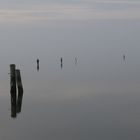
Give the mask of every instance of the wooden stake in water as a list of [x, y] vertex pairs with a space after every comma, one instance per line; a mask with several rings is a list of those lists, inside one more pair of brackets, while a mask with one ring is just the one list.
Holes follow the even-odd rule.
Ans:
[[60, 60], [61, 64], [61, 70], [63, 67], [63, 58], [61, 56]]
[[16, 82], [15, 67], [16, 67], [15, 64], [11, 64], [10, 67], [10, 86], [11, 100], [11, 117], [15, 118], [16, 116]]
[[37, 59], [37, 69], [39, 72], [39, 59]]
[[16, 80], [18, 92], [19, 93], [23, 92], [23, 87], [21, 77], [20, 70], [17, 69], [16, 72]]
[[21, 77], [20, 70], [16, 70], [16, 80], [18, 92], [17, 104], [16, 108], [17, 106], [17, 113], [20, 113], [21, 111], [22, 101], [23, 93], [23, 89]]

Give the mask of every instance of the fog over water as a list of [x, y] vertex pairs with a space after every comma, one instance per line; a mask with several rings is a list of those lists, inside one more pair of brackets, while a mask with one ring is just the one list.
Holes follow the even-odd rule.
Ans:
[[[47, 140], [94, 140], [138, 140], [140, 136], [140, 54], [139, 56], [140, 48], [140, 2], [137, 0], [132, 1], [128, 0], [116, 1], [118, 0], [74, 0], [70, 1], [42, 0], [34, 0], [20, 2], [16, 0], [0, 1], [0, 62], [1, 66], [0, 81], [0, 110], [1, 114], [0, 121], [0, 139], [7, 140], [36, 140], [40, 139]], [[21, 71], [22, 82], [24, 89], [21, 113], [15, 119], [11, 118], [10, 87], [10, 69], [9, 65], [14, 63]], [[39, 58], [39, 71], [37, 71], [36, 62]], [[61, 56], [63, 59], [61, 67]], [[77, 57], [77, 63], [74, 61]]]

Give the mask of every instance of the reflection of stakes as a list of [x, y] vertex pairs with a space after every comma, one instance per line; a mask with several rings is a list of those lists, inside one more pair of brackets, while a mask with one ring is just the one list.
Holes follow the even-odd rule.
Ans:
[[123, 55], [123, 59], [125, 62], [125, 55]]
[[18, 92], [17, 105], [17, 113], [20, 113], [21, 111], [22, 102], [23, 92], [23, 88], [21, 79], [20, 70], [16, 70], [16, 79]]
[[77, 65], [77, 57], [75, 57], [75, 65]]
[[11, 98], [11, 117], [15, 118], [16, 116], [16, 82], [15, 69], [15, 64], [11, 64], [10, 67], [10, 82], [11, 90], [10, 88]]
[[63, 64], [61, 62], [61, 70], [63, 68]]

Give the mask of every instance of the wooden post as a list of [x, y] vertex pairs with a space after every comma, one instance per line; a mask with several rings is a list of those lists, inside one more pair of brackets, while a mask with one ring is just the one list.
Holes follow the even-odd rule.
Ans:
[[18, 93], [22, 93], [21, 92], [23, 93], [23, 89], [21, 77], [20, 70], [17, 69], [16, 72], [16, 80], [18, 91]]
[[60, 58], [61, 64], [61, 70], [63, 67], [63, 58], [62, 57]]
[[21, 77], [20, 70], [16, 70], [16, 80], [18, 92], [17, 105], [17, 113], [20, 113], [21, 111], [22, 101], [23, 93], [23, 89]]
[[10, 67], [10, 85], [11, 89], [10, 87], [11, 99], [11, 117], [15, 118], [16, 116], [16, 81], [15, 70], [15, 66], [16, 68], [15, 64], [11, 64]]
[[39, 72], [39, 59], [37, 59], [37, 69]]

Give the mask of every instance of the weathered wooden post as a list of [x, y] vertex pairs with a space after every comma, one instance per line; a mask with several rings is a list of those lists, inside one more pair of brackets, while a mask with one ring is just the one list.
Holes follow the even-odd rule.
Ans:
[[39, 72], [39, 59], [37, 59], [37, 69]]
[[21, 77], [20, 70], [17, 69], [16, 72], [16, 80], [18, 92], [17, 105], [17, 113], [20, 113], [21, 111], [22, 101], [23, 93], [23, 89]]
[[10, 87], [11, 99], [11, 117], [15, 118], [16, 116], [16, 82], [15, 67], [16, 67], [15, 64], [11, 64], [10, 67], [10, 85], [11, 89]]
[[60, 58], [61, 64], [61, 70], [63, 67], [63, 58], [62, 57]]

